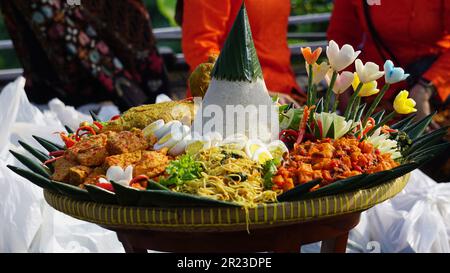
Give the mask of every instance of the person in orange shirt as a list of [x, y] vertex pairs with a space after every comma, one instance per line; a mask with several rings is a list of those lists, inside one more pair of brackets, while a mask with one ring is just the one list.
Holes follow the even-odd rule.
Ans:
[[359, 49], [363, 49], [360, 58], [364, 61], [372, 61], [382, 66], [387, 59], [392, 60], [396, 65], [405, 68], [406, 72], [411, 74], [407, 85], [395, 85], [392, 89], [391, 96], [401, 89], [409, 88], [412, 97], [417, 101], [418, 117], [422, 117], [430, 113], [430, 102], [434, 101], [441, 105], [449, 101], [450, 88], [450, 0], [398, 0], [394, 1], [348, 0], [335, 0], [334, 7], [328, 31], [328, 38], [335, 41], [339, 44], [347, 43]]
[[[247, 9], [254, 42], [262, 69], [265, 82], [269, 91], [291, 95], [299, 94], [300, 89], [296, 81], [290, 62], [290, 52], [287, 42], [287, 36], [288, 18], [290, 14], [290, 0], [246, 0], [245, 4]], [[186, 61], [190, 68], [191, 72], [200, 64], [208, 61], [209, 56], [218, 55], [223, 45], [242, 4], [242, 0], [222, 0], [218, 1], [204, 0], [184, 0], [182, 18], [177, 19], [182, 22], [182, 47]]]

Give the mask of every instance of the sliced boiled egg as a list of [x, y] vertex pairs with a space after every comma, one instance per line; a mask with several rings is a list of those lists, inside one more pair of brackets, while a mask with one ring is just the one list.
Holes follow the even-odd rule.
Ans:
[[175, 132], [170, 132], [168, 133], [158, 140], [158, 142], [153, 146], [154, 150], [158, 151], [164, 148], [168, 148], [170, 149], [176, 145], [177, 143], [183, 139], [183, 136], [181, 132], [177, 131]]
[[274, 158], [281, 159], [282, 159], [284, 154], [287, 153], [289, 153], [289, 151], [285, 143], [280, 140], [276, 140], [267, 145], [267, 149], [271, 154]]
[[222, 146], [223, 146], [230, 149], [237, 150], [242, 150], [245, 148], [248, 141], [248, 137], [242, 134], [235, 134], [230, 136], [229, 136], [222, 141]]
[[192, 136], [190, 135], [186, 135], [186, 136], [168, 151], [169, 155], [176, 156], [183, 154], [185, 152], [187, 145], [190, 140], [192, 140]]
[[145, 137], [149, 137], [155, 134], [155, 132], [161, 129], [165, 124], [163, 118], [152, 123], [143, 129], [143, 131], [142, 131]]
[[172, 121], [166, 123], [166, 124], [159, 129], [154, 132], [154, 135], [159, 139], [160, 139], [173, 130], [174, 131], [176, 131], [172, 129], [180, 128], [183, 126], [181, 122], [177, 120]]
[[251, 139], [246, 143], [245, 150], [246, 153], [249, 158], [253, 158], [255, 152], [261, 148], [266, 148], [264, 143], [260, 140], [256, 139]]
[[221, 134], [218, 132], [209, 132], [203, 137], [206, 137], [210, 139], [211, 141], [211, 147], [216, 147], [220, 145], [222, 143], [223, 139], [222, 134]]
[[189, 141], [186, 148], [186, 153], [191, 155], [195, 155], [196, 154], [202, 150], [211, 148], [212, 147], [211, 144], [212, 142], [209, 136], [202, 136], [204, 137], [196, 138], [195, 138]]
[[261, 164], [263, 164], [267, 161], [273, 159], [273, 157], [266, 147], [262, 147], [255, 151], [253, 156], [252, 159], [253, 160]]

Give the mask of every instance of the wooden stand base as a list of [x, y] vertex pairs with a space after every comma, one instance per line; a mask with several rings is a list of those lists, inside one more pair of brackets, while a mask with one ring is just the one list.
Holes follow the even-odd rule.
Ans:
[[322, 241], [321, 253], [345, 253], [349, 231], [359, 223], [360, 212], [341, 216], [314, 221], [306, 222], [284, 226], [250, 230], [250, 234], [245, 231], [231, 232], [180, 232], [145, 230], [132, 230], [118, 229], [114, 230], [117, 234], [118, 238], [122, 243], [127, 253], [145, 253], [149, 250], [168, 252], [199, 253], [237, 253], [260, 252], [299, 253], [302, 245]]

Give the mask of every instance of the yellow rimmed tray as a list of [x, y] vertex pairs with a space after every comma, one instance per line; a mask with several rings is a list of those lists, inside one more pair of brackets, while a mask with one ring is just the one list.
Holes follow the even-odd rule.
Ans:
[[263, 228], [287, 225], [295, 223], [305, 222], [363, 211], [395, 196], [406, 186], [409, 180], [410, 173], [394, 180], [371, 188], [359, 190], [353, 192], [298, 201], [266, 204], [248, 210], [238, 207], [231, 207], [223, 208], [219, 207], [209, 208], [205, 207], [187, 208], [133, 207], [103, 204], [76, 200], [49, 190], [44, 190], [44, 195], [47, 202], [57, 210], [78, 219], [97, 224], [105, 227], [118, 229], [123, 228], [140, 230], [144, 229], [155, 230], [201, 232], [236, 231]]

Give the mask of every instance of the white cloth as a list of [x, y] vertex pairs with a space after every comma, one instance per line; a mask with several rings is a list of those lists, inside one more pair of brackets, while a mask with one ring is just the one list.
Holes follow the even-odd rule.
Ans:
[[21, 165], [8, 151], [10, 149], [26, 153], [17, 143], [18, 139], [37, 147], [41, 146], [30, 136], [35, 135], [59, 142], [58, 136], [51, 133], [64, 131], [63, 123], [76, 128], [81, 121], [90, 120], [90, 117], [82, 114], [56, 100], [51, 101], [49, 108], [53, 110], [42, 112], [28, 101], [24, 90], [25, 78], [19, 78], [4, 88], [0, 95], [0, 123], [2, 127], [0, 133], [0, 252], [124, 252], [123, 248], [114, 232], [103, 229], [96, 225], [74, 219], [55, 210], [46, 203], [43, 197], [43, 190], [9, 170], [6, 165]]
[[[16, 142], [22, 140], [34, 146], [40, 147], [30, 135], [36, 135], [58, 141], [58, 136], [51, 133], [65, 130], [62, 124], [70, 124], [75, 127], [79, 122], [91, 119], [56, 100], [51, 102], [48, 110], [42, 112], [28, 102], [24, 90], [25, 79], [19, 78], [4, 89], [0, 95], [0, 123], [3, 127], [0, 131], [0, 252], [124, 252], [123, 248], [114, 233], [89, 223], [77, 220], [54, 210], [45, 202], [41, 189], [10, 171], [6, 164], [21, 166], [9, 153], [9, 149], [25, 152]], [[394, 198], [376, 206], [362, 214], [361, 222], [350, 234], [347, 252], [450, 252], [450, 184], [438, 184], [417, 169], [412, 174], [410, 182], [404, 190]], [[319, 252], [321, 244], [313, 244], [302, 247], [303, 252]], [[111, 105], [108, 109], [102, 109], [105, 116], [113, 116], [117, 110]]]

